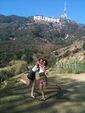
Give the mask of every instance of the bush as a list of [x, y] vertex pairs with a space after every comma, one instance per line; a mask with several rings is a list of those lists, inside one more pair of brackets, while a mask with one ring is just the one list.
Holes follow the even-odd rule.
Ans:
[[66, 51], [63, 55], [63, 57], [66, 57], [70, 55], [71, 53], [71, 51], [67, 50], [69, 51]]
[[56, 51], [55, 50], [55, 55], [59, 55], [60, 54]]
[[1, 82], [8, 79], [10, 77], [14, 76], [14, 73], [11, 71], [4, 70], [0, 72], [0, 82]]
[[23, 72], [27, 71], [27, 62], [23, 61], [16, 61], [14, 60], [10, 62], [8, 67], [4, 68], [0, 71], [0, 82], [1, 82], [8, 79], [9, 78], [17, 74], [23, 73]]
[[82, 49], [79, 48], [77, 48], [72, 51], [73, 53], [74, 54], [80, 51]]
[[54, 66], [56, 63], [56, 58], [52, 56], [50, 56], [48, 64], [49, 68], [50, 67]]

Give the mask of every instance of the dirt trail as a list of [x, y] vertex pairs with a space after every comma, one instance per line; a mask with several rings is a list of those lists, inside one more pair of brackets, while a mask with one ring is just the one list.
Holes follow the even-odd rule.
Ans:
[[79, 81], [85, 81], [85, 73], [81, 73], [83, 74], [59, 74], [57, 75], [62, 77], [60, 78], [69, 78]]
[[[55, 71], [53, 75], [53, 73], [50, 73], [48, 77], [48, 81], [49, 85], [53, 85], [57, 83], [62, 89], [59, 93], [58, 90], [54, 89], [55, 90], [48, 89], [45, 91], [46, 95], [48, 98], [47, 100], [43, 102], [44, 101], [38, 101], [40, 100], [30, 98], [30, 87], [26, 86], [25, 85], [16, 83], [14, 80], [17, 77], [13, 77], [13, 79], [11, 80], [9, 80], [8, 85], [5, 89], [0, 92], [0, 113], [34, 113], [85, 113], [85, 74], [55, 74]], [[38, 86], [36, 86], [35, 91], [35, 92], [38, 98], [39, 97], [42, 95], [39, 93]], [[21, 75], [24, 77], [24, 74]]]

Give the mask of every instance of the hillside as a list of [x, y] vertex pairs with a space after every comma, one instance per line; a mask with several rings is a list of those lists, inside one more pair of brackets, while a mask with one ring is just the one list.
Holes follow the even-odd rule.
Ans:
[[83, 36], [85, 36], [85, 25], [80, 24], [75, 22], [76, 21], [70, 21], [72, 20], [60, 18], [60, 20], [57, 24], [57, 22], [54, 23], [50, 22], [39, 21], [39, 23], [37, 20], [37, 22], [32, 18], [34, 17], [20, 17], [12, 15], [13, 16], [5, 16], [1, 15], [0, 18], [0, 40], [13, 40], [18, 39], [20, 40], [24, 38], [25, 40], [25, 38], [29, 38], [33, 39], [31, 38], [45, 39], [46, 41], [50, 41], [55, 44], [64, 44], [62, 45], [70, 43], [75, 40], [82, 37]]
[[[84, 40], [85, 32], [85, 25], [80, 24], [75, 22], [68, 19], [60, 18], [60, 22], [56, 23], [58, 22], [53, 23], [51, 22], [38, 21], [34, 21], [33, 17], [19, 17], [14, 15], [10, 16], [8, 16], [0, 15], [0, 67], [4, 66], [10, 61], [13, 59], [23, 59], [27, 60], [28, 62], [32, 62], [33, 60], [33, 56], [39, 57], [43, 56], [47, 58], [49, 58], [50, 53], [54, 50], [71, 45], [74, 41], [79, 40]], [[23, 57], [24, 55], [24, 58]]]

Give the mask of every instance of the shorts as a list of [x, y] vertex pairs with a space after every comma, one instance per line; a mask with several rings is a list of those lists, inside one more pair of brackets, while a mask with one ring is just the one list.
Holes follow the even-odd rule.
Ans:
[[41, 85], [45, 86], [47, 83], [47, 81], [45, 80], [40, 80], [40, 85]]
[[35, 81], [35, 72], [31, 71], [32, 72], [28, 73], [27, 78], [33, 81], [34, 79]]
[[[42, 85], [46, 85], [47, 83], [47, 78], [45, 74], [42, 75], [44, 76], [40, 76], [40, 84]], [[41, 75], [41, 74], [40, 73], [40, 75]]]

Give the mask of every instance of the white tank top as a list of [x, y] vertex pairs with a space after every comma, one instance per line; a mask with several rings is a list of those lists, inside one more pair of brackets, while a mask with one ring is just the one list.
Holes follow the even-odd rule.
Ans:
[[39, 69], [39, 73], [41, 73], [45, 72], [45, 67], [40, 67]]
[[37, 72], [39, 69], [37, 65], [35, 65], [32, 69], [33, 72]]

